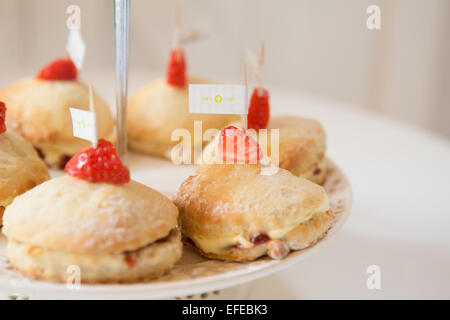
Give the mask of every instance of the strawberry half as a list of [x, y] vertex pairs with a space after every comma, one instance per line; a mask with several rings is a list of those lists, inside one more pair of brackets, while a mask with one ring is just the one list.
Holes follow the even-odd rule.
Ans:
[[185, 74], [186, 72], [185, 57], [183, 49], [172, 49], [170, 54], [170, 58], [167, 69], [167, 82], [172, 85], [178, 87], [184, 87], [186, 82], [186, 78]]
[[270, 116], [269, 98], [269, 94], [267, 90], [263, 88], [256, 88], [253, 92], [251, 98], [250, 104], [248, 109], [247, 124], [248, 128], [255, 129], [255, 130], [267, 128]]
[[229, 126], [221, 131], [219, 139], [219, 154], [223, 163], [248, 163], [255, 164], [263, 158], [262, 152], [259, 147], [258, 143], [245, 133], [245, 130], [233, 126]]
[[43, 67], [38, 74], [37, 78], [44, 80], [77, 80], [78, 71], [75, 65], [70, 58], [63, 58], [54, 60]]
[[66, 165], [64, 171], [71, 176], [92, 182], [108, 182], [118, 184], [128, 183], [130, 180], [130, 176], [128, 168], [121, 161], [112, 143], [103, 139], [99, 139], [97, 146], [87, 148], [77, 153]]
[[0, 101], [0, 134], [6, 131], [6, 122], [5, 124], [6, 116], [6, 107], [4, 102]]

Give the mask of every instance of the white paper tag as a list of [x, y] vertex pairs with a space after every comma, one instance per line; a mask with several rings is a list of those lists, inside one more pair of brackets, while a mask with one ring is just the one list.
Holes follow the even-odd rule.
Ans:
[[182, 34], [181, 35], [179, 39], [179, 43], [182, 45], [186, 45], [188, 43], [194, 42], [206, 38], [208, 34], [204, 30], [198, 29], [194, 29], [190, 31]]
[[67, 40], [66, 49], [71, 59], [74, 63], [78, 70], [81, 70], [83, 63], [85, 55], [86, 50], [86, 46], [82, 38], [80, 30], [78, 28], [74, 28], [69, 31], [69, 35]]
[[247, 114], [247, 87], [243, 85], [211, 85], [189, 84], [189, 113], [196, 113], [219, 114], [240, 114], [242, 115]]
[[79, 138], [91, 141], [92, 144], [95, 145], [97, 144], [97, 130], [96, 113], [94, 112], [73, 108], [70, 108], [71, 118], [72, 116], [73, 131], [73, 135]]

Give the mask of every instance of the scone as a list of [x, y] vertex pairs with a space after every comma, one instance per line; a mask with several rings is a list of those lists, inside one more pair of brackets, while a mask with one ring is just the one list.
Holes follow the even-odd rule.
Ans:
[[284, 169], [279, 169], [275, 175], [261, 175], [259, 165], [200, 165], [196, 175], [190, 177], [183, 182], [175, 196], [174, 201], [180, 212], [179, 222], [183, 235], [197, 247], [203, 255], [213, 258], [236, 261], [250, 261], [267, 254], [273, 258], [280, 259], [287, 255], [290, 250], [298, 250], [310, 246], [325, 235], [331, 224], [334, 216], [329, 206], [327, 196], [323, 188], [305, 179], [296, 177]]
[[15, 197], [43, 182], [49, 179], [48, 169], [31, 144], [25, 140], [18, 134], [9, 129], [6, 132], [6, 127], [4, 123], [6, 109], [4, 104], [0, 101], [0, 228], [2, 225], [2, 218], [5, 207], [11, 203]]
[[80, 282], [85, 283], [112, 283], [146, 281], [160, 276], [169, 271], [181, 256], [182, 245], [177, 227], [178, 210], [170, 200], [158, 192], [135, 181], [129, 181], [129, 176], [109, 141], [100, 140], [97, 148], [90, 148], [82, 151], [68, 162], [66, 170], [70, 175], [50, 180], [16, 198], [5, 211], [3, 233], [8, 237], [7, 256], [12, 266], [29, 277], [57, 281], [65, 281], [73, 274], [74, 266], [79, 270]]
[[237, 115], [195, 114], [189, 113], [188, 83], [206, 83], [206, 81], [198, 78], [185, 78], [184, 52], [180, 49], [174, 49], [172, 53], [168, 68], [167, 76], [153, 81], [148, 84], [135, 93], [131, 98], [128, 105], [128, 139], [130, 148], [136, 151], [165, 158], [171, 159], [171, 151], [174, 146], [180, 143], [177, 136], [172, 142], [172, 133], [177, 129], [187, 129], [191, 136], [191, 146], [194, 147], [194, 121], [202, 121], [202, 128], [203, 132], [211, 128], [221, 129], [228, 123], [237, 119]]
[[[8, 127], [12, 128], [18, 132], [35, 146], [48, 165], [57, 168], [64, 168], [65, 163], [79, 150], [88, 146], [88, 142], [72, 136], [72, 123], [69, 108], [75, 108], [89, 110], [89, 94], [88, 87], [77, 79], [76, 69], [68, 58], [54, 61], [42, 69], [38, 76], [22, 80], [6, 87], [0, 91], [0, 100], [5, 101], [8, 106]], [[94, 102], [97, 115], [98, 136], [109, 139], [113, 139], [114, 133], [114, 121], [108, 105], [101, 97], [94, 93]]]
[[[326, 146], [326, 134], [320, 122], [312, 119], [290, 116], [275, 116], [270, 119], [267, 130], [266, 147], [261, 147], [264, 155], [272, 159], [272, 144], [271, 129], [279, 129], [279, 146], [278, 150], [279, 158], [279, 167], [289, 171], [296, 176], [305, 178], [317, 184], [323, 184], [326, 178], [327, 171], [325, 158]], [[213, 163], [217, 156], [217, 146], [219, 133], [214, 140], [203, 149], [202, 163]], [[255, 139], [258, 139], [261, 146], [264, 145], [260, 131], [256, 130]], [[237, 122], [233, 125], [240, 126]]]
[[294, 176], [289, 171], [282, 169], [271, 175], [262, 175], [260, 164], [219, 164], [207, 165], [203, 164], [198, 166], [196, 175], [187, 178], [180, 186], [174, 197], [174, 202], [179, 210], [179, 223], [183, 236], [204, 255], [211, 258], [236, 261], [250, 261], [266, 254], [275, 259], [280, 259], [286, 256], [290, 250], [297, 250], [305, 248], [313, 244], [324, 236], [331, 225], [334, 215], [330, 208], [325, 190], [320, 186], [305, 179]]
[[[325, 182], [327, 170], [325, 157], [326, 149], [326, 134], [320, 122], [312, 119], [289, 116], [279, 116], [270, 118], [268, 129], [279, 129], [279, 166], [297, 176], [305, 178], [318, 184], [322, 184]], [[268, 154], [271, 154], [270, 137], [270, 132], [268, 135]]]

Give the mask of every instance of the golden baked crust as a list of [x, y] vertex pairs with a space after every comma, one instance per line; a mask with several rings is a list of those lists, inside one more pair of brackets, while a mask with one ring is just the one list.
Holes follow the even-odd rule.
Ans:
[[[257, 130], [253, 138], [257, 139], [265, 156], [269, 155], [272, 157], [272, 150], [270, 129], [279, 129], [279, 167], [289, 171], [296, 176], [305, 178], [317, 184], [323, 184], [326, 178], [326, 164], [325, 160], [326, 144], [326, 135], [324, 129], [318, 121], [305, 118], [289, 116], [273, 116], [270, 121], [267, 132], [267, 145], [263, 144]], [[217, 144], [219, 133], [214, 137], [214, 141], [206, 146], [203, 151], [203, 158], [205, 163], [212, 163], [212, 160], [216, 158], [216, 152], [215, 148]], [[241, 122], [235, 122], [231, 124], [240, 127]]]
[[60, 251], [54, 251], [15, 241], [9, 239], [7, 249], [9, 262], [17, 269], [26, 275], [34, 278], [64, 282], [74, 273], [69, 267], [74, 266], [79, 268], [80, 282], [85, 283], [125, 283], [147, 281], [161, 276], [170, 270], [180, 258], [182, 253], [182, 245], [179, 232], [175, 231], [163, 242], [156, 242], [131, 252], [88, 254], [79, 254]]
[[[263, 247], [252, 250], [244, 250], [233, 254], [233, 243], [224, 243], [222, 239], [244, 239], [247, 245], [250, 238], [259, 234], [269, 235], [272, 240], [284, 240], [286, 235], [299, 225], [309, 220], [317, 214], [326, 213], [329, 209], [328, 199], [323, 188], [305, 179], [296, 177], [284, 169], [279, 169], [277, 173], [269, 176], [260, 174], [260, 165], [227, 165], [200, 165], [197, 169], [197, 174], [186, 179], [180, 186], [174, 197], [174, 202], [180, 210], [179, 222], [182, 233], [196, 244], [207, 256], [224, 259], [241, 261], [250, 260], [267, 252]], [[219, 242], [222, 247], [213, 249], [209, 244]], [[326, 231], [330, 225], [324, 222], [322, 226]], [[252, 248], [251, 244], [247, 249]]]
[[10, 240], [35, 246], [48, 250], [82, 254], [116, 253], [139, 248], [167, 235], [177, 224], [178, 210], [170, 200], [158, 192], [137, 182], [133, 181], [123, 185], [118, 185], [106, 183], [92, 183], [68, 176], [63, 176], [48, 181], [18, 197], [6, 208], [3, 219], [4, 224], [3, 232]]
[[327, 163], [325, 158], [323, 158], [318, 164], [314, 166], [309, 170], [298, 175], [298, 176], [309, 180], [317, 184], [321, 185], [325, 182], [327, 175]]
[[[171, 141], [172, 132], [177, 129], [183, 128], [188, 130], [191, 135], [191, 143], [193, 146], [194, 140], [194, 120], [201, 120], [203, 132], [211, 128], [219, 129], [239, 117], [235, 115], [189, 114], [188, 99], [188, 86], [180, 89], [167, 83], [165, 78], [160, 78], [149, 83], [134, 94], [131, 98], [128, 105], [128, 123], [129, 145], [134, 150], [162, 157], [170, 158], [170, 149], [182, 141]], [[206, 81], [196, 78], [191, 78], [189, 83], [206, 83]]]
[[[326, 134], [320, 122], [312, 119], [288, 116], [272, 117], [269, 123], [268, 129], [279, 129], [279, 148], [280, 160], [279, 158], [280, 167], [285, 169], [297, 176], [303, 176], [314, 171], [320, 164], [324, 165], [324, 158], [326, 150]], [[314, 173], [307, 178], [314, 180]], [[317, 175], [323, 174], [325, 170], [321, 170]], [[270, 155], [270, 142], [267, 150]], [[318, 176], [318, 180], [324, 180]]]
[[[73, 137], [72, 123], [69, 108], [89, 109], [89, 98], [88, 87], [83, 83], [76, 81], [50, 81], [33, 78], [28, 78], [6, 87], [0, 91], [0, 100], [6, 103], [8, 110], [7, 122], [8, 126], [16, 130], [24, 137], [38, 147], [50, 162], [55, 162], [59, 159], [58, 155], [72, 155], [81, 149], [89, 146], [89, 142]], [[95, 112], [97, 112], [98, 138], [114, 139], [113, 131], [114, 127], [114, 121], [108, 106], [101, 97], [94, 93]]]
[[9, 129], [0, 135], [0, 209], [0, 227], [2, 224], [2, 217], [4, 208], [12, 202], [15, 197], [43, 182], [49, 179], [49, 175], [48, 170], [44, 162], [39, 157], [32, 145], [18, 134]]

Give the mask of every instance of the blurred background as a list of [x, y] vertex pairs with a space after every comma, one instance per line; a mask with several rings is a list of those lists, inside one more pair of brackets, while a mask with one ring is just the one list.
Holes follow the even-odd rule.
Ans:
[[[388, 116], [426, 129], [450, 140], [450, 0], [348, 0], [344, 1], [326, 0], [197, 0], [181, 1], [131, 0], [131, 32], [130, 89], [131, 93], [152, 78], [164, 74], [172, 39], [176, 6], [180, 8], [182, 15], [182, 29], [200, 28], [208, 32], [207, 39], [186, 45], [189, 73], [215, 80], [241, 82], [246, 46], [258, 53], [261, 40], [266, 41], [266, 58], [263, 70], [263, 84], [267, 87], [292, 91], [301, 95], [332, 101], [340, 102]], [[43, 65], [54, 58], [64, 56], [67, 33], [66, 22], [68, 15], [65, 9], [73, 3], [81, 7], [81, 30], [87, 46], [87, 54], [81, 78], [88, 81], [93, 80], [96, 87], [112, 104], [114, 83], [114, 45], [112, 0], [0, 0], [0, 85], [3, 86], [22, 77], [35, 75]], [[369, 30], [365, 23], [369, 16], [366, 12], [368, 5], [378, 5], [381, 10], [381, 30]]]

